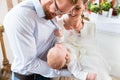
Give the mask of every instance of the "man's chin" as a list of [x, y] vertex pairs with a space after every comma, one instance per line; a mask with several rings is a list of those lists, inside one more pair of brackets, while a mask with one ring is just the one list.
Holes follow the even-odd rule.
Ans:
[[55, 18], [53, 17], [47, 17], [46, 15], [45, 19], [49, 20]]
[[53, 14], [48, 14], [50, 15], [46, 15], [45, 18], [45, 19], [50, 20], [48, 19], [52, 19], [57, 15]]

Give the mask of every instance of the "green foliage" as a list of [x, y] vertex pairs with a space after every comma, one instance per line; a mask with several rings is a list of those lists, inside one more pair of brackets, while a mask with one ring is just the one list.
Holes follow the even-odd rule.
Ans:
[[111, 3], [107, 1], [100, 3], [100, 5], [96, 4], [98, 3], [92, 4], [94, 3], [89, 0], [88, 3], [87, 7], [89, 11], [90, 10], [92, 12], [96, 13], [100, 12], [99, 13], [103, 11], [109, 11], [109, 10], [112, 6], [112, 4]]
[[118, 15], [120, 15], [120, 7], [119, 5], [117, 12]]
[[100, 9], [99, 7], [100, 6], [96, 4], [92, 4], [90, 8], [91, 11], [95, 13], [98, 13]]
[[92, 3], [91, 1], [88, 1], [87, 9], [90, 10]]
[[112, 6], [110, 2], [105, 1], [105, 2], [100, 3], [100, 8], [105, 11], [109, 11], [109, 10]]
[[98, 3], [92, 4], [94, 3], [90, 0], [88, 0], [88, 2], [87, 9], [91, 11], [91, 12], [98, 13], [99, 11], [99, 5], [96, 4]]

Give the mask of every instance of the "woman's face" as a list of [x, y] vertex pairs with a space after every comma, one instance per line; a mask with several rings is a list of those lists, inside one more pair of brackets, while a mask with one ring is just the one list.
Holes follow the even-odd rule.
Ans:
[[85, 7], [82, 1], [80, 0], [76, 6], [72, 9], [70, 15], [69, 13], [69, 17], [77, 17], [81, 15], [82, 15], [83, 11], [84, 11]]

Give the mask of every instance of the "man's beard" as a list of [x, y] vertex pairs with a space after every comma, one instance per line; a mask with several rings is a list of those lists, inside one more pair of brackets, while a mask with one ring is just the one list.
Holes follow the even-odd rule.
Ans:
[[45, 17], [45, 19], [50, 20], [48, 19], [53, 19], [56, 15], [53, 13], [49, 11], [50, 10], [44, 7]]

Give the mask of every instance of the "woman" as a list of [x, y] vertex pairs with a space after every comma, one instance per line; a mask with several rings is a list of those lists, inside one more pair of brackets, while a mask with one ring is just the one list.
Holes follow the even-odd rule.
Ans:
[[[60, 18], [58, 18], [58, 23], [60, 26], [61, 28], [61, 25], [63, 29], [63, 27], [67, 30], [71, 30], [72, 29], [79, 33], [83, 34], [87, 31], [84, 31], [83, 25], [84, 26], [83, 18], [82, 15], [83, 17], [83, 12], [85, 8], [85, 4], [87, 3], [87, 0], [84, 0], [84, 2], [80, 1], [76, 6], [70, 13], [71, 14], [64, 15]], [[61, 77], [59, 78], [55, 78], [52, 80], [73, 80], [73, 77]]]

